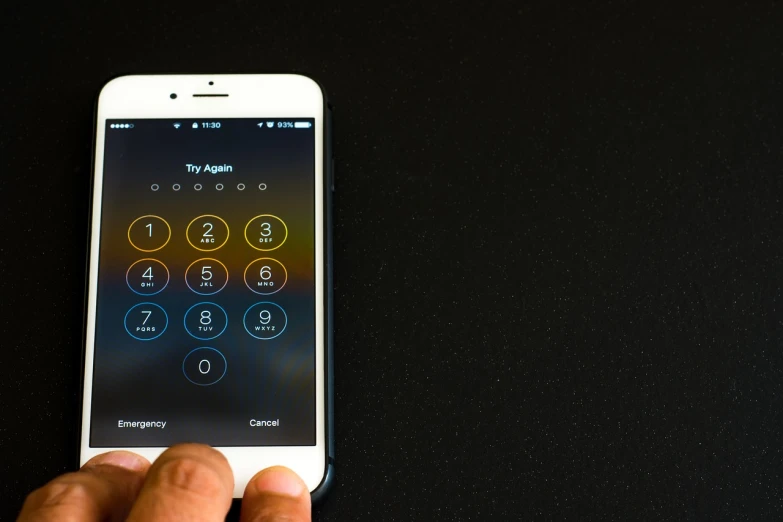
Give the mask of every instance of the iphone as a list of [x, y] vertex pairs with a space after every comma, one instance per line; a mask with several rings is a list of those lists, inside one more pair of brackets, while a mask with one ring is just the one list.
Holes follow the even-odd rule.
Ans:
[[332, 474], [331, 209], [332, 189], [331, 110], [318, 83], [293, 73], [262, 75], [144, 75], [115, 78], [102, 88], [97, 106], [87, 282], [80, 462], [115, 448], [137, 452], [152, 461], [169, 446], [183, 441], [211, 444], [227, 457], [236, 477], [235, 497], [241, 497], [250, 477], [270, 465], [286, 465], [302, 477], [316, 497], [324, 491]]

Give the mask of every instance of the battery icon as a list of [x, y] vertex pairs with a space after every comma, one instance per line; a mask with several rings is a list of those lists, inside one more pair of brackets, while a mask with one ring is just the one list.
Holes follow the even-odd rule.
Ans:
[[312, 127], [312, 123], [310, 122], [295, 122], [294, 124], [295, 128], [310, 128]]

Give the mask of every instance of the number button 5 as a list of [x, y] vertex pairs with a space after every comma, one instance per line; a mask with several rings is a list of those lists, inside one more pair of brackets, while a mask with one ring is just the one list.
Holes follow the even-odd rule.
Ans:
[[201, 295], [212, 295], [218, 293], [226, 286], [228, 279], [228, 271], [224, 264], [216, 259], [210, 258], [203, 258], [194, 262], [186, 269], [185, 278], [187, 286], [195, 293]]

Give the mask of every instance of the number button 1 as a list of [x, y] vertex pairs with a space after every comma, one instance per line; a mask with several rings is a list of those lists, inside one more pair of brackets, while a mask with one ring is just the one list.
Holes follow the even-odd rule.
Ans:
[[218, 293], [226, 286], [228, 279], [228, 271], [224, 264], [213, 258], [202, 258], [192, 263], [186, 270], [185, 277], [187, 286], [195, 293], [201, 295], [212, 295]]
[[128, 232], [128, 237], [129, 241], [134, 248], [143, 252], [151, 252], [159, 250], [165, 246], [169, 241], [171, 236], [171, 230], [169, 225], [163, 218], [153, 215], [145, 215], [134, 220], [129, 227]]
[[186, 232], [187, 240], [192, 246], [198, 250], [207, 252], [216, 250], [220, 248], [227, 242], [229, 235], [229, 228], [226, 222], [220, 217], [213, 215], [202, 215], [191, 221], [187, 228]]

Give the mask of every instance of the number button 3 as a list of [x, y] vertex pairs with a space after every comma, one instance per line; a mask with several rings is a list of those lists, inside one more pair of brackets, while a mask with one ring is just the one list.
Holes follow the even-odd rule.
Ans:
[[270, 214], [262, 214], [251, 219], [245, 227], [245, 238], [249, 245], [255, 249], [261, 251], [271, 251], [276, 249], [283, 245], [287, 238], [288, 232], [286, 224], [278, 217]]

